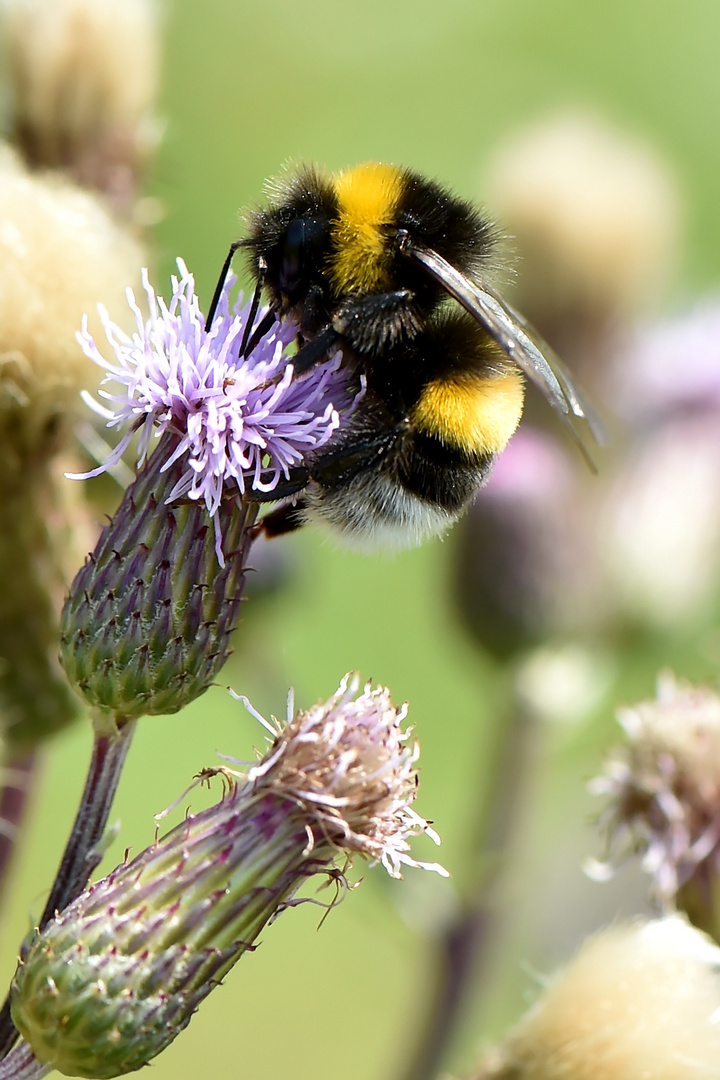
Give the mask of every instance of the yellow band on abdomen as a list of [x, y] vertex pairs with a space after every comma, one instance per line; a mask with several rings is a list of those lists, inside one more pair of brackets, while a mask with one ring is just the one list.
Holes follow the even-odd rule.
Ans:
[[468, 454], [493, 454], [502, 451], [519, 424], [522, 413], [524, 400], [524, 381], [518, 370], [509, 370], [502, 374], [485, 377], [468, 375], [434, 381], [427, 384], [411, 415], [411, 420], [420, 431]]

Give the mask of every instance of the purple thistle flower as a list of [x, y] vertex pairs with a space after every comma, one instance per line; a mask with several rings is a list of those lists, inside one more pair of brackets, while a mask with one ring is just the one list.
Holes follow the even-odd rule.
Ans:
[[720, 405], [720, 299], [709, 296], [698, 301], [692, 309], [678, 316], [666, 318], [649, 326], [639, 328], [626, 350], [616, 356], [613, 383], [610, 390], [614, 407], [634, 429], [670, 420], [674, 417], [698, 413], [716, 413]]
[[108, 372], [101, 384], [119, 383], [120, 392], [97, 391], [107, 406], [84, 394], [85, 402], [108, 421], [106, 426], [128, 430], [103, 466], [83, 474], [68, 474], [75, 478], [89, 478], [106, 470], [118, 461], [139, 429], [139, 465], [148, 457], [152, 440], [169, 431], [180, 437], [176, 447], [163, 466], [164, 471], [182, 457], [188, 463], [165, 501], [181, 499], [204, 500], [208, 512], [215, 516], [228, 483], [242, 496], [248, 489], [269, 492], [299, 464], [308, 451], [324, 445], [339, 425], [340, 415], [353, 401], [346, 378], [338, 374], [342, 358], [340, 353], [295, 382], [291, 358], [285, 353], [298, 331], [291, 319], [276, 323], [247, 359], [239, 357], [249, 305], [242, 308], [240, 299], [231, 314], [228, 297], [235, 278], [227, 280], [214, 322], [208, 333], [194, 289], [194, 279], [181, 259], [176, 260], [181, 276], [172, 278], [173, 295], [169, 305], [154, 293], [146, 271], [142, 271], [150, 315], [146, 319], [130, 289], [127, 297], [137, 319], [137, 331], [130, 338], [99, 308], [107, 338], [116, 356], [116, 364], [105, 360], [88, 331], [86, 318], [78, 339], [86, 355]]

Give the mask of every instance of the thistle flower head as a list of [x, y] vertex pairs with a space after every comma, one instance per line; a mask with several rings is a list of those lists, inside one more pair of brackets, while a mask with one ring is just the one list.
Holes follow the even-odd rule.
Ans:
[[229, 292], [235, 278], [227, 280], [212, 327], [206, 331], [192, 276], [179, 258], [180, 278], [172, 277], [173, 294], [169, 304], [157, 297], [144, 271], [149, 316], [143, 315], [130, 290], [127, 297], [136, 317], [137, 331], [129, 337], [101, 311], [107, 337], [116, 357], [116, 363], [106, 362], [84, 324], [79, 340], [87, 355], [107, 371], [102, 385], [119, 383], [120, 391], [99, 390], [104, 406], [86, 395], [84, 399], [114, 427], [128, 429], [107, 463], [85, 476], [95, 475], [119, 459], [139, 427], [140, 465], [148, 454], [152, 441], [169, 431], [180, 438], [164, 469], [180, 458], [186, 462], [182, 476], [167, 497], [167, 502], [181, 498], [204, 501], [209, 513], [214, 516], [227, 487], [242, 495], [250, 488], [268, 493], [307, 453], [327, 441], [340, 422], [339, 411], [349, 405], [350, 398], [346, 378], [339, 373], [340, 354], [314, 369], [304, 380], [293, 380], [292, 362], [284, 352], [298, 331], [291, 321], [278, 322], [245, 360], [239, 354], [249, 308], [229, 310]]
[[91, 887], [63, 911], [31, 943], [17, 971], [13, 987], [13, 1019], [38, 1060], [67, 1074], [106, 1079], [140, 1068], [164, 1049], [189, 1022], [196, 1008], [255, 941], [263, 928], [280, 912], [299, 903], [296, 892], [313, 874], [337, 874], [338, 861], [357, 854], [380, 861], [395, 878], [403, 864], [444, 871], [438, 865], [415, 862], [407, 852], [412, 833], [433, 831], [410, 807], [415, 796], [417, 748], [402, 729], [406, 709], [393, 708], [387, 689], [360, 688], [357, 676], [348, 676], [330, 700], [288, 719], [287, 725], [262, 721], [274, 736], [269, 749], [245, 775], [222, 770], [230, 784], [217, 805], [187, 818], [162, 839]]
[[292, 716], [290, 699], [287, 725], [275, 724], [274, 744], [260, 763], [249, 771], [248, 778], [260, 791], [263, 787], [308, 809], [315, 817], [325, 839], [343, 849], [382, 863], [392, 877], [400, 877], [401, 865], [421, 866], [444, 873], [440, 865], [419, 864], [408, 855], [410, 835], [421, 830], [439, 841], [426, 822], [410, 808], [416, 794], [417, 774], [414, 766], [420, 752], [417, 743], [409, 742], [411, 732], [401, 730], [408, 707], [394, 708], [388, 688], [365, 686], [360, 694], [357, 674], [344, 677], [337, 692], [327, 701]]
[[630, 430], [649, 427], [687, 416], [697, 419], [704, 414], [716, 414], [720, 406], [720, 303], [716, 295], [701, 298], [689, 311], [638, 328], [627, 348], [619, 353], [613, 372], [612, 398], [616, 411], [622, 416]]
[[518, 241], [523, 258], [523, 311], [529, 303], [533, 319], [565, 315], [607, 315], [633, 312], [657, 296], [675, 262], [681, 214], [676, 181], [669, 168], [656, 152], [632, 134], [617, 130], [589, 112], [574, 110], [554, 114], [511, 136], [496, 152], [486, 181], [495, 208]]
[[[116, 462], [139, 428], [139, 470], [115, 515], [72, 584], [62, 617], [62, 662], [69, 680], [104, 717], [112, 713], [116, 724], [142, 715], [175, 712], [207, 689], [228, 654], [228, 638], [237, 621], [246, 558], [252, 541], [257, 502], [236, 503], [252, 489], [270, 492], [305, 455], [328, 440], [340, 421], [339, 409], [352, 406], [352, 394], [339, 354], [296, 381], [285, 348], [296, 332], [292, 324], [276, 324], [246, 359], [240, 356], [248, 312], [230, 313], [228, 295], [232, 282], [226, 282], [213, 326], [207, 331], [187, 268], [178, 260], [181, 278], [173, 278], [173, 295], [169, 305], [156, 296], [145, 274], [149, 315], [145, 317], [129, 293], [137, 331], [130, 337], [103, 315], [107, 337], [115, 353], [116, 363], [105, 361], [85, 328], [79, 339], [88, 355], [108, 372], [95, 405], [111, 426], [129, 429], [105, 464], [84, 477], [97, 474]], [[148, 454], [155, 436], [161, 440], [154, 454]], [[120, 385], [113, 393], [103, 387], [112, 381]]]
[[477, 1080], [632, 1080], [715, 1080], [720, 1056], [720, 949], [678, 915], [667, 918], [610, 927], [584, 943], [576, 957], [551, 980], [540, 1000], [515, 1027], [477, 1075]]
[[704, 913], [699, 923], [708, 930], [720, 931], [720, 697], [712, 691], [677, 682], [671, 675], [660, 678], [657, 699], [622, 710], [618, 717], [627, 737], [626, 745], [614, 752], [605, 765], [604, 773], [593, 782], [590, 790], [609, 799], [601, 820], [608, 838], [609, 857], [605, 863], [590, 865], [595, 876], [608, 876], [616, 865], [635, 852], [640, 853], [644, 870], [652, 875], [656, 896], [666, 909], [693, 900], [688, 910], [694, 919]]
[[85, 188], [100, 190], [116, 211], [127, 215], [159, 136], [159, 125], [153, 113], [159, 78], [160, 59], [159, 6], [152, 0], [127, 0], [120, 6], [109, 0], [4, 0], [3, 9], [5, 67], [9, 93], [7, 128], [31, 168], [65, 170]]

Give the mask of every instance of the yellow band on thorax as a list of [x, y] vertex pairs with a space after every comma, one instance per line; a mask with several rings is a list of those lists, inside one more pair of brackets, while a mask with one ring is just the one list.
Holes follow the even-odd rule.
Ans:
[[338, 205], [338, 220], [333, 226], [333, 253], [327, 272], [336, 293], [340, 295], [350, 292], [376, 292], [391, 287], [389, 268], [392, 252], [388, 231], [395, 223], [398, 202], [403, 190], [403, 172], [395, 166], [374, 162], [368, 162], [335, 174], [333, 182]]

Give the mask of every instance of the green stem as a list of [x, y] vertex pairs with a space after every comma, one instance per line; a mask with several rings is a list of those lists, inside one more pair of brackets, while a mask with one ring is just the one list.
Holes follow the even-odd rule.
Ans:
[[[102, 852], [99, 845], [105, 829], [120, 776], [135, 728], [135, 722], [130, 722], [110, 733], [96, 734], [85, 786], [73, 826], [47, 902], [37, 928], [41, 930], [49, 923], [57, 911], [61, 911], [82, 892], [91, 874], [101, 860]], [[18, 1036], [11, 1018], [9, 996], [0, 1010], [0, 1062], [7, 1056]]]

